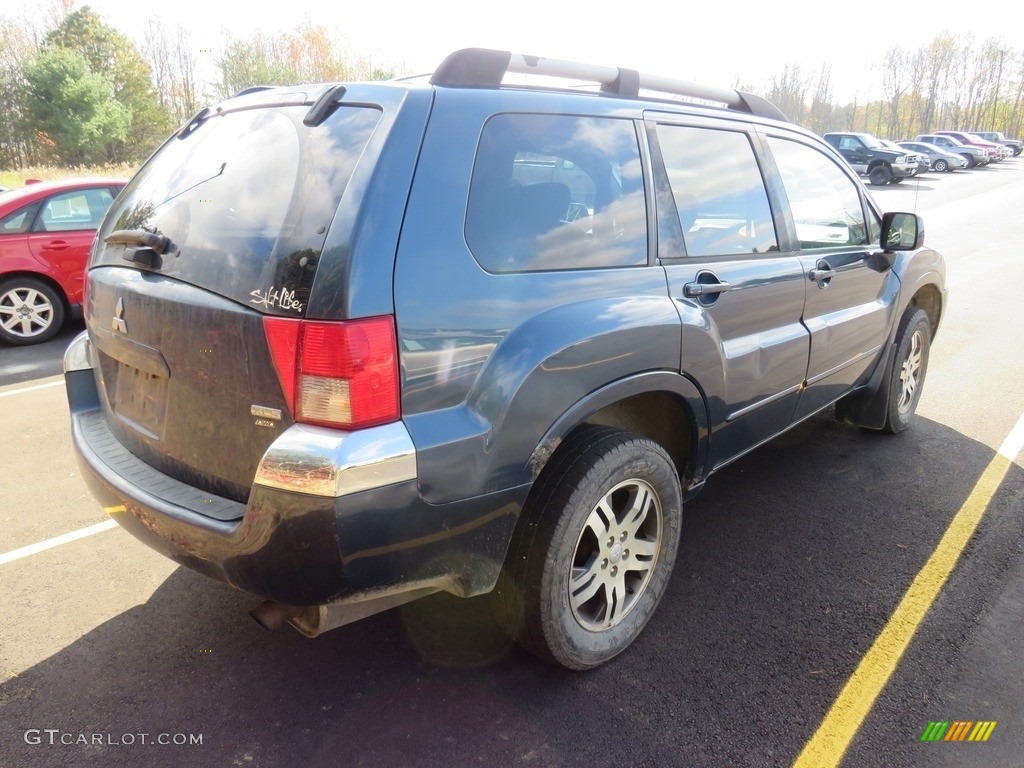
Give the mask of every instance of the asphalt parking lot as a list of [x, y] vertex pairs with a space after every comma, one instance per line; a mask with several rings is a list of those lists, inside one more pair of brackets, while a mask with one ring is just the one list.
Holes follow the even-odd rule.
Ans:
[[[103, 512], [85, 489], [71, 453], [64, 393], [57, 373], [61, 351], [79, 326], [41, 348], [0, 350], [0, 766], [589, 766], [1021, 766], [1024, 752], [1024, 457], [1019, 450], [1024, 397], [1024, 320], [1017, 293], [1024, 282], [1024, 158], [986, 169], [925, 177], [872, 192], [885, 209], [920, 211], [928, 224], [926, 242], [948, 258], [950, 303], [932, 355], [918, 420], [910, 431], [889, 438], [843, 426], [824, 413], [714, 476], [686, 510], [682, 549], [668, 593], [644, 635], [627, 653], [591, 673], [555, 670], [507, 644], [480, 599], [466, 602], [440, 595], [309, 640], [288, 629], [266, 634], [246, 614], [254, 599], [163, 560], [115, 526], [36, 552], [24, 548], [105, 522]], [[997, 722], [986, 742], [921, 742], [922, 733], [935, 721]]]

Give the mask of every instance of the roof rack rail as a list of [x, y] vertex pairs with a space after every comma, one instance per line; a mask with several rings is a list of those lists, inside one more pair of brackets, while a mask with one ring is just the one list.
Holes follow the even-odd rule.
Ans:
[[253, 93], [272, 89], [275, 86], [263, 85], [258, 85], [245, 88], [232, 95], [231, 98], [235, 98]]
[[434, 85], [478, 88], [499, 87], [507, 73], [550, 76], [600, 83], [602, 93], [638, 98], [640, 89], [721, 103], [730, 109], [777, 120], [787, 121], [785, 115], [772, 103], [760, 96], [727, 88], [716, 87], [644, 73], [612, 66], [595, 65], [481, 48], [467, 48], [455, 52], [446, 57], [431, 77], [430, 83]]

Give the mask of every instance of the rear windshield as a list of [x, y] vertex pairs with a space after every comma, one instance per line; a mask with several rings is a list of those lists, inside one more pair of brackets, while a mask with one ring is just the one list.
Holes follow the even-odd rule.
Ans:
[[382, 114], [371, 107], [339, 107], [323, 124], [311, 128], [302, 124], [307, 105], [243, 110], [211, 116], [186, 136], [169, 140], [128, 184], [103, 224], [93, 263], [126, 265], [123, 245], [101, 247], [103, 238], [115, 230], [143, 230], [166, 236], [172, 241], [159, 266], [160, 272], [271, 314], [294, 316], [303, 315], [327, 231], [356, 164]]

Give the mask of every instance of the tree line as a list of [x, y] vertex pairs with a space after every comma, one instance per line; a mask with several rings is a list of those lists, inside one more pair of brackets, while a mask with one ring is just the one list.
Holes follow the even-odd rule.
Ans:
[[394, 72], [374, 66], [369, 60], [348, 55], [335, 35], [321, 25], [306, 22], [290, 31], [228, 39], [215, 63], [212, 80], [202, 71], [200, 53], [185, 27], [168, 25], [154, 16], [144, 24], [136, 42], [106, 23], [88, 6], [72, 10], [72, 0], [58, 0], [47, 15], [31, 21], [0, 17], [0, 168], [13, 169], [44, 165], [76, 166], [142, 162], [178, 126], [204, 106], [255, 85], [277, 85], [348, 80], [390, 79]]
[[[395, 74], [347, 51], [333, 31], [308, 21], [289, 31], [228, 38], [211, 70], [202, 70], [200, 53], [187, 30], [150, 17], [135, 42], [103, 20], [87, 6], [73, 10], [74, 0], [54, 0], [49, 10], [28, 21], [0, 16], [0, 168], [17, 169], [37, 165], [81, 166], [114, 163], [139, 164], [179, 125], [205, 105], [251, 86], [391, 78]], [[883, 98], [863, 102], [835, 100], [828, 64], [811, 73], [793, 62], [761, 84], [738, 86], [770, 99], [793, 121], [821, 134], [831, 130], [859, 130], [890, 138], [910, 137], [937, 129], [1001, 130], [1009, 136], [1020, 136], [1024, 114], [1024, 53], [993, 39], [977, 45], [972, 38], [946, 34], [917, 49], [889, 48], [872, 72]]]
[[765, 86], [746, 88], [764, 96], [777, 105], [791, 120], [819, 133], [837, 130], [855, 130], [870, 133], [882, 138], [903, 139], [940, 129], [1001, 131], [1009, 137], [1020, 137], [1024, 115], [1024, 51], [1016, 51], [1000, 40], [990, 39], [979, 44], [970, 36], [942, 34], [916, 49], [897, 46], [887, 49], [870, 74], [880, 86], [882, 98], [858, 103], [857, 99], [840, 104], [833, 98], [830, 67], [826, 65], [816, 72], [806, 72], [796, 63], [785, 66], [783, 72], [772, 76]]

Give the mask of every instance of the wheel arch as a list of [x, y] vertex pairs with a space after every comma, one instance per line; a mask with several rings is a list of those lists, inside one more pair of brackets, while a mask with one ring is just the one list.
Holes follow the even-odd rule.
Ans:
[[908, 307], [917, 307], [923, 309], [928, 316], [931, 328], [932, 339], [934, 337], [939, 325], [944, 307], [942, 294], [934, 283], [925, 283], [919, 287], [910, 300]]
[[689, 496], [699, 488], [703, 481], [709, 438], [709, 417], [703, 393], [694, 381], [683, 375], [667, 372], [648, 372], [614, 382], [590, 394], [576, 403], [552, 424], [530, 456], [530, 467], [535, 480], [570, 433], [583, 425], [601, 425], [615, 427], [641, 435], [661, 445], [672, 459], [679, 474], [684, 493]]
[[927, 315], [933, 340], [942, 316], [944, 294], [932, 280], [936, 279], [934, 273], [925, 273], [919, 280], [911, 297], [894, 318], [895, 323], [890, 337], [885, 345], [883, 354], [867, 384], [837, 401], [835, 408], [836, 417], [839, 421], [872, 430], [884, 429], [888, 407], [888, 394], [883, 398], [877, 396], [888, 384], [895, 362], [895, 354], [898, 341], [896, 337], [904, 317], [913, 310], [922, 309]]

